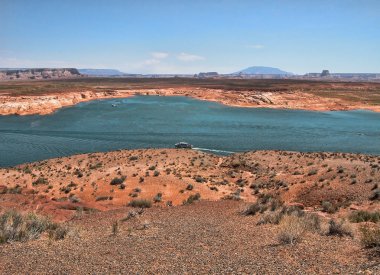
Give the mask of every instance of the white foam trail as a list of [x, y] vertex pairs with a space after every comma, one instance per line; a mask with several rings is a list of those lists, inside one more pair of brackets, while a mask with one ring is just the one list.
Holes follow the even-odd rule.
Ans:
[[202, 148], [197, 148], [195, 147], [192, 149], [196, 150], [205, 151], [209, 151], [219, 153], [225, 153], [232, 154], [236, 152], [221, 150], [214, 149]]

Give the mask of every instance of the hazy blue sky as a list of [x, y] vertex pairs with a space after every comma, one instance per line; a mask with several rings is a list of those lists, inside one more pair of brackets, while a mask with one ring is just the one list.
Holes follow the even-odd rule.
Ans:
[[249, 66], [272, 66], [296, 73], [317, 72], [327, 68], [333, 72], [380, 72], [380, 0], [280, 0], [276, 1], [212, 0], [193, 0], [189, 1], [173, 0], [103, 0], [0, 0], [0, 67], [48, 67], [113, 68], [132, 73], [196, 73], [200, 71], [217, 71], [222, 73], [233, 72]]

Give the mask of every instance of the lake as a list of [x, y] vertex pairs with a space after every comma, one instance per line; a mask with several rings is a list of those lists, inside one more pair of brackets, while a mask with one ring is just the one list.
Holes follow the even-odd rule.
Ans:
[[380, 113], [361, 111], [318, 112], [295, 110], [284, 110], [229, 107], [216, 103], [181, 97], [136, 96], [131, 98], [93, 101], [62, 109], [51, 115], [11, 116], [0, 116], [0, 166], [9, 166], [43, 159], [88, 152], [106, 151], [120, 149], [173, 147], [176, 142], [186, 141], [203, 150], [219, 153], [237, 152], [251, 150], [273, 149], [278, 150], [351, 152], [380, 154]]

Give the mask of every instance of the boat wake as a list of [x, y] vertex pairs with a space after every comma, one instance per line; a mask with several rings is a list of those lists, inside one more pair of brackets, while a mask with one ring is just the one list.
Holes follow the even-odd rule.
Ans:
[[202, 151], [206, 151], [218, 153], [223, 154], [231, 154], [235, 153], [235, 152], [223, 150], [212, 149], [204, 148], [200, 148], [194, 147], [191, 149]]

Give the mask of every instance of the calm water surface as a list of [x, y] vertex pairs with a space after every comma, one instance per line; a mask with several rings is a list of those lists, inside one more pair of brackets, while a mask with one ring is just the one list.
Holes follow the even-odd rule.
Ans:
[[[69, 108], [62, 109], [51, 115], [43, 116], [0, 116], [0, 166], [7, 166], [49, 158], [80, 153], [113, 150], [126, 148], [171, 147], [178, 141], [186, 141], [200, 148], [232, 152], [263, 149], [271, 149], [305, 151], [332, 151], [380, 154], [380, 114], [366, 111], [331, 112], [316, 112], [306, 111], [240, 108], [224, 106], [220, 104], [183, 97], [167, 97], [140, 96], [132, 98], [94, 101], [79, 104]], [[117, 107], [111, 105], [116, 103]]]

